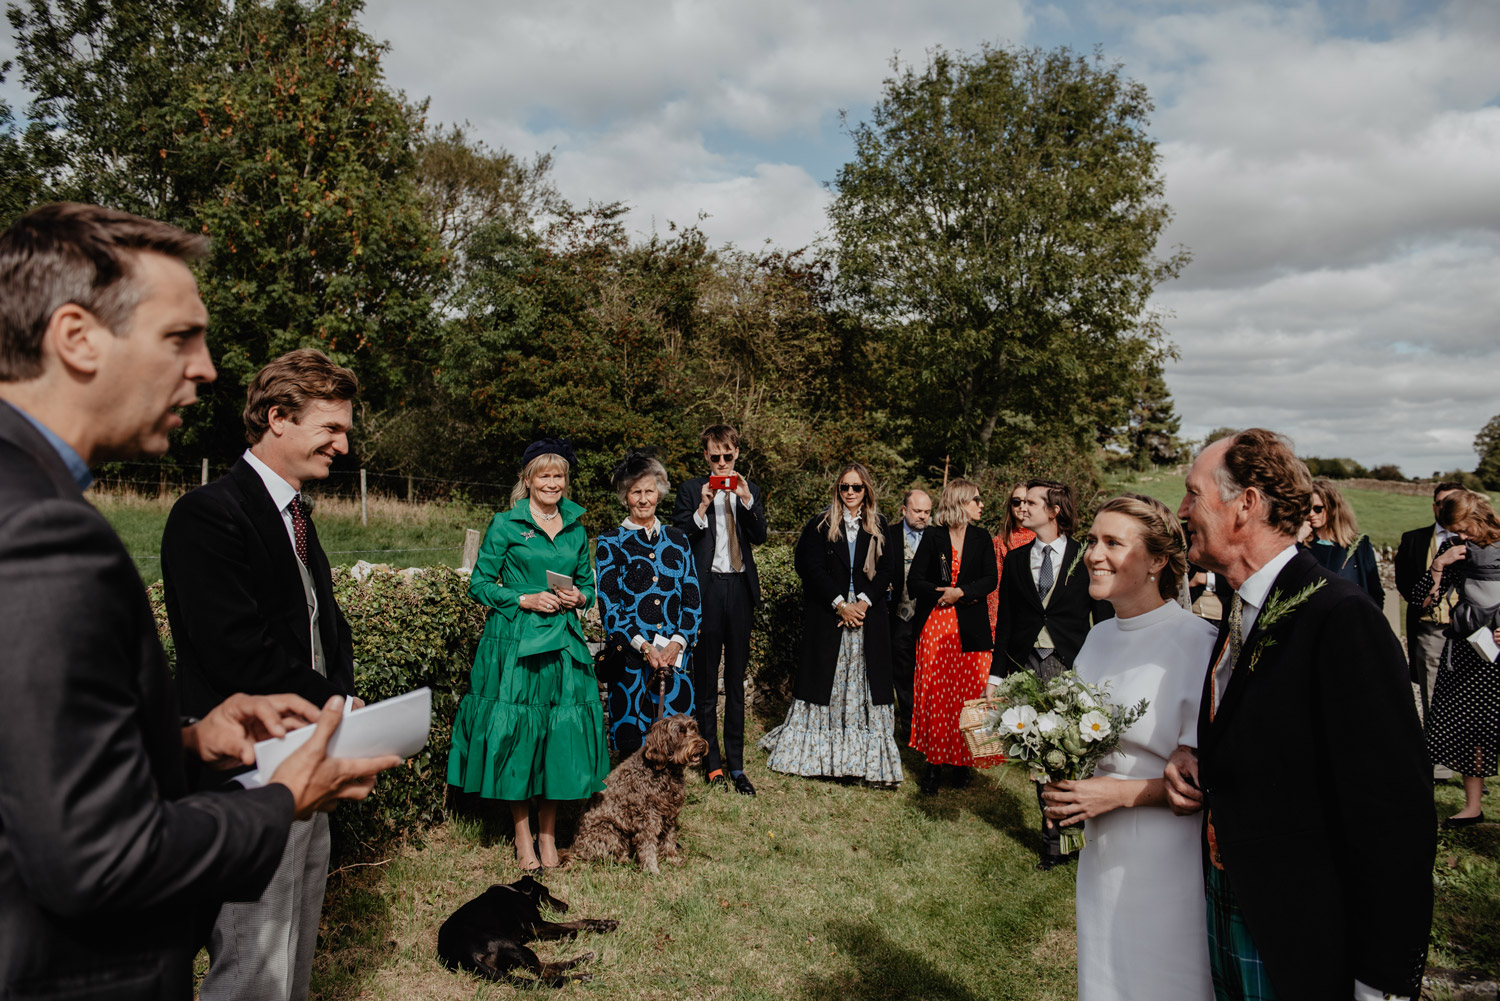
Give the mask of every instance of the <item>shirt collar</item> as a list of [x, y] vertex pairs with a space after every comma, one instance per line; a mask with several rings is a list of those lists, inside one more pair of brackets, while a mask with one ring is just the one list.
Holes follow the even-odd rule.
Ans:
[[904, 532], [909, 539], [919, 540], [923, 533], [923, 529], [915, 528], [911, 526], [903, 517], [902, 522]]
[[1062, 556], [1065, 552], [1067, 541], [1067, 535], [1059, 535], [1050, 543], [1043, 543], [1039, 537], [1033, 540], [1033, 549], [1032, 556], [1034, 561], [1040, 564], [1043, 548], [1051, 548], [1058, 556]]
[[1237, 592], [1244, 603], [1259, 609], [1264, 605], [1270, 590], [1280, 572], [1295, 555], [1298, 548], [1293, 542], [1245, 580]]
[[260, 477], [266, 488], [277, 511], [284, 511], [292, 499], [299, 496], [299, 491], [290, 484], [255, 455], [247, 448], [242, 457]]
[[656, 519], [654, 525], [648, 530], [646, 526], [637, 523], [627, 516], [622, 522], [622, 527], [631, 531], [643, 531], [647, 532], [648, 538], [654, 539], [656, 534], [660, 532], [662, 525], [660, 517]]
[[1434, 525], [1435, 533], [1434, 537], [1439, 547], [1450, 538], [1455, 537], [1455, 533], [1452, 533], [1440, 524], [1435, 522]]
[[23, 409], [13, 403], [10, 405], [37, 430], [59, 455], [68, 471], [81, 490], [85, 490], [93, 483], [93, 476], [87, 464], [77, 452], [62, 438]]

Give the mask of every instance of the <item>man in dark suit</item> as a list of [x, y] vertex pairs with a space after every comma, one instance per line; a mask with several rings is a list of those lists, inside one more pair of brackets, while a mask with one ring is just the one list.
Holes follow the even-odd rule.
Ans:
[[[1069, 485], [1035, 478], [1026, 483], [1027, 495], [1020, 508], [1022, 525], [1036, 533], [1036, 539], [1007, 553], [1001, 570], [995, 636], [995, 658], [989, 683], [998, 684], [1001, 677], [1022, 669], [1034, 671], [1044, 681], [1069, 670], [1093, 623], [1113, 615], [1108, 603], [1093, 600], [1089, 594], [1089, 573], [1078, 558], [1080, 546], [1072, 537], [1078, 511]], [[1042, 823], [1043, 842], [1037, 867], [1045, 871], [1070, 860], [1060, 849], [1060, 830], [1043, 816]], [[1036, 785], [1039, 805], [1043, 805], [1040, 784]]]
[[[706, 779], [711, 786], [726, 787], [725, 766], [737, 792], [754, 797], [755, 788], [743, 770], [744, 686], [754, 609], [760, 602], [760, 586], [752, 547], [766, 541], [767, 521], [760, 488], [734, 472], [739, 452], [739, 433], [731, 425], [717, 424], [704, 429], [700, 438], [711, 474], [683, 482], [676, 499], [673, 522], [688, 535], [699, 574], [703, 606], [698, 643], [693, 654], [696, 712], [699, 729], [710, 747], [704, 763]], [[718, 738], [717, 697], [721, 654], [725, 700], [722, 756]], [[732, 489], [715, 489], [712, 484], [719, 477], [731, 478]]]
[[1463, 488], [1461, 482], [1445, 481], [1435, 485], [1433, 492], [1434, 523], [1403, 533], [1394, 561], [1396, 588], [1407, 604], [1405, 621], [1409, 670], [1412, 681], [1419, 685], [1424, 719], [1428, 708], [1446, 638], [1444, 634], [1456, 596], [1452, 591], [1432, 607], [1423, 609], [1424, 594], [1417, 593], [1416, 585], [1452, 533], [1436, 521], [1439, 505], [1447, 495]]
[[[292, 822], [340, 798], [362, 798], [393, 759], [328, 760], [325, 745], [339, 721], [337, 702], [318, 710], [299, 697], [232, 695], [195, 721], [180, 716], [150, 608], [133, 562], [118, 537], [82, 494], [94, 463], [163, 453], [179, 407], [195, 402], [197, 384], [216, 377], [204, 338], [208, 318], [186, 262], [202, 254], [204, 240], [169, 226], [94, 205], [50, 205], [31, 211], [0, 236], [0, 633], [6, 648], [0, 695], [9, 713], [0, 742], [0, 996], [132, 999], [192, 997], [192, 962], [223, 899], [254, 899], [273, 873]], [[204, 767], [253, 763], [253, 742], [309, 720], [319, 720], [319, 731], [258, 790], [191, 792], [193, 775]]]
[[[161, 546], [165, 601], [178, 657], [177, 682], [183, 707], [192, 714], [237, 690], [255, 693], [294, 691], [319, 705], [333, 695], [353, 697], [353, 651], [349, 627], [333, 596], [330, 567], [300, 493], [306, 484], [327, 477], [333, 458], [346, 453], [357, 381], [353, 373], [312, 348], [282, 354], [259, 372], [249, 387], [244, 415], [249, 447], [225, 476], [179, 498], [168, 519]], [[330, 855], [328, 819], [322, 814], [294, 824], [275, 875], [258, 901], [228, 904], [221, 910], [209, 944], [210, 965], [200, 992], [204, 1001], [244, 997], [281, 1001], [307, 996]]]
[[888, 527], [886, 544], [893, 552], [901, 554], [893, 577], [889, 604], [893, 685], [896, 699], [896, 736], [903, 747], [910, 743], [911, 718], [916, 660], [916, 603], [908, 588], [908, 578], [913, 560], [931, 516], [932, 502], [930, 495], [919, 487], [908, 490], [903, 500], [900, 519]]
[[1210, 444], [1191, 466], [1181, 509], [1191, 534], [1190, 560], [1224, 577], [1234, 590], [1205, 680], [1198, 727], [1198, 749], [1178, 748], [1165, 770], [1169, 802], [1179, 814], [1206, 807], [1204, 857], [1211, 962], [1218, 998], [1263, 997], [1266, 981], [1279, 1001], [1416, 997], [1421, 988], [1432, 910], [1431, 866], [1436, 842], [1431, 773], [1399, 645], [1381, 613], [1358, 587], [1324, 571], [1293, 542], [1310, 505], [1312, 480], [1284, 437], [1255, 428]]

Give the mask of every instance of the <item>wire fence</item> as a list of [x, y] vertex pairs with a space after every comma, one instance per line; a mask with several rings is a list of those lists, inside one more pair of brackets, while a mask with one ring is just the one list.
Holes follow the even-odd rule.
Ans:
[[[461, 499], [478, 503], [507, 503], [514, 482], [481, 481], [420, 476], [394, 472], [334, 468], [327, 478], [308, 487], [311, 494], [356, 499], [369, 496], [378, 496], [415, 503]], [[227, 473], [233, 464], [220, 464], [203, 460], [196, 466], [130, 461], [108, 463], [95, 472], [96, 488], [106, 491], [127, 491], [171, 497], [177, 496]]]

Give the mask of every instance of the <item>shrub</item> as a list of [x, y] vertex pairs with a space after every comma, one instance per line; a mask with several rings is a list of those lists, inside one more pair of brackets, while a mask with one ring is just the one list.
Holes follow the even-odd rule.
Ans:
[[[452, 724], [460, 698], [468, 691], [470, 670], [487, 609], [468, 598], [468, 574], [437, 565], [417, 573], [376, 570], [363, 581], [356, 581], [344, 567], [333, 569], [334, 593], [350, 624], [354, 643], [356, 689], [367, 702], [381, 701], [425, 685], [433, 691], [432, 728], [427, 746], [402, 766], [382, 774], [371, 796], [360, 804], [342, 804], [331, 816], [335, 863], [368, 856], [395, 839], [416, 836], [443, 819], [447, 793], [446, 772]], [[801, 585], [792, 567], [792, 547], [773, 543], [756, 550], [764, 600], [755, 615], [747, 700], [757, 711], [773, 715], [786, 706], [802, 630]], [[160, 580], [147, 588], [169, 664], [175, 660]]]

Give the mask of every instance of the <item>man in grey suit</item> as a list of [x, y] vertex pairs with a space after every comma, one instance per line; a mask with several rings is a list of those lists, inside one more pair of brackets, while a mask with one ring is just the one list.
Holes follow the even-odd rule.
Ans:
[[[337, 699], [319, 710], [300, 696], [231, 696], [197, 720], [180, 718], [150, 608], [131, 558], [110, 526], [83, 496], [93, 463], [164, 453], [180, 407], [196, 401], [196, 385], [216, 377], [205, 341], [207, 315], [186, 262], [202, 253], [202, 239], [167, 225], [95, 206], [63, 204], [36, 208], [0, 236], [0, 638], [0, 700], [8, 709], [0, 746], [0, 996], [132, 999], [192, 997], [192, 963], [223, 900], [255, 898], [275, 869], [293, 819], [368, 793], [378, 772], [397, 759], [329, 759], [325, 747], [340, 718]], [[192, 792], [192, 774], [205, 767], [253, 763], [253, 742], [316, 719], [319, 731], [258, 790]]]

